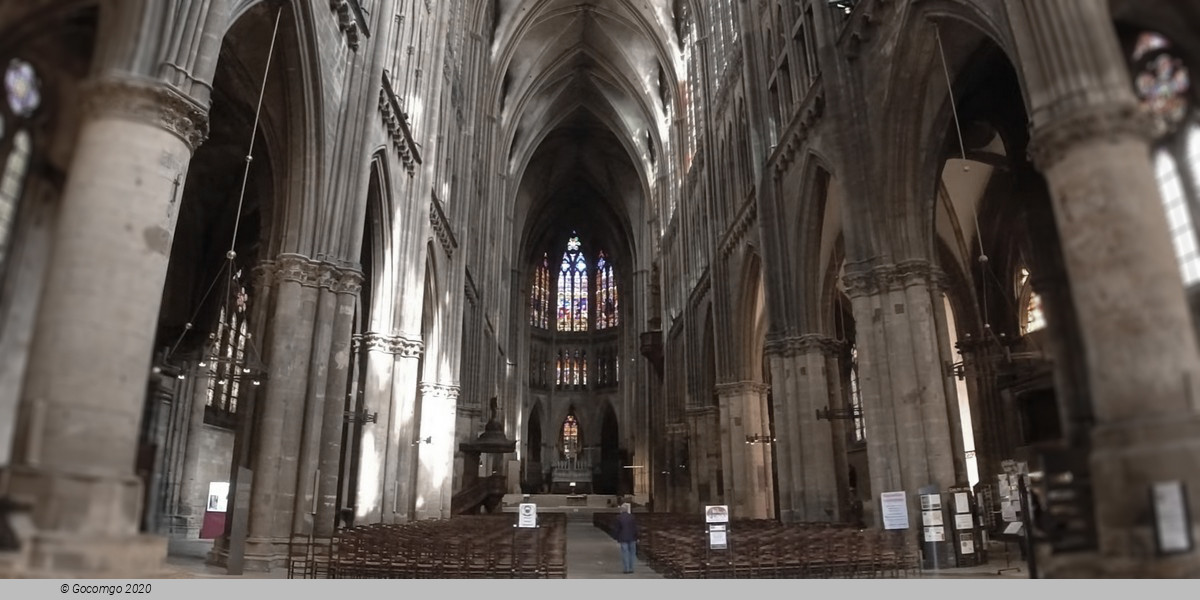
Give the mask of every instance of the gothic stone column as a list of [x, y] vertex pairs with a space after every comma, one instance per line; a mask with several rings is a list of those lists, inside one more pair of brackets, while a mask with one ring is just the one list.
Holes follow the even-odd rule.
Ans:
[[[320, 478], [323, 474], [319, 463], [326, 422], [328, 375], [334, 331], [334, 322], [337, 316], [338, 296], [333, 290], [342, 277], [341, 271], [334, 264], [320, 263], [316, 289], [314, 327], [312, 331], [312, 349], [308, 368], [307, 387], [303, 416], [303, 428], [299, 453], [297, 487], [294, 501], [291, 533], [314, 533], [314, 523], [317, 516], [320, 492]], [[343, 400], [338, 393], [336, 400]], [[337, 427], [340, 433], [340, 420]]]
[[779, 480], [780, 517], [783, 522], [805, 522], [834, 521], [839, 518], [833, 437], [830, 422], [817, 420], [817, 411], [827, 407], [841, 407], [841, 400], [832, 397], [827, 363], [829, 355], [836, 346], [834, 341], [819, 335], [804, 335], [772, 340], [767, 349], [771, 361], [777, 459]]
[[192, 153], [206, 135], [207, 115], [201, 107], [158, 83], [114, 77], [87, 82], [83, 91], [84, 115], [62, 200], [41, 306], [30, 350], [25, 389], [20, 403], [12, 461], [2, 494], [32, 506], [36, 532], [30, 553], [30, 573], [113, 575], [152, 574], [165, 556], [165, 540], [137, 534], [143, 487], [133, 471], [148, 371], [182, 183]]
[[407, 522], [413, 518], [411, 510], [414, 504], [416, 475], [415, 470], [416, 443], [418, 430], [416, 419], [417, 381], [423, 344], [419, 339], [401, 334], [393, 337], [393, 359], [391, 387], [385, 459], [383, 466], [383, 495], [382, 522]]
[[1095, 423], [1091, 432], [1091, 465], [1099, 552], [1055, 555], [1045, 569], [1049, 575], [1065, 577], [1153, 577], [1192, 578], [1200, 576], [1200, 551], [1157, 556], [1151, 484], [1178, 480], [1187, 487], [1193, 540], [1200, 535], [1200, 399], [1197, 394], [1200, 357], [1149, 154], [1146, 124], [1137, 109], [1107, 3], [1071, 0], [1048, 3], [1010, 0], [1007, 4], [1027, 77], [1033, 120], [1032, 158], [1049, 185], [1075, 308], [1081, 325]]
[[420, 411], [419, 436], [421, 443], [416, 446], [417, 450], [415, 509], [414, 520], [450, 518], [453, 477], [452, 471], [455, 449], [455, 424], [457, 412], [456, 408], [459, 390], [457, 386], [433, 383], [423, 383], [420, 388]]
[[394, 351], [396, 344], [393, 336], [377, 333], [368, 333], [363, 336], [362, 344], [366, 374], [363, 384], [363, 411], [377, 415], [375, 423], [363, 423], [359, 462], [358, 487], [356, 491], [355, 523], [382, 523], [384, 488], [384, 466], [388, 449], [388, 425], [391, 417], [392, 373], [395, 361]]
[[301, 447], [309, 362], [313, 340], [312, 334], [316, 311], [316, 290], [321, 272], [320, 264], [296, 254], [282, 254], [277, 258], [274, 297], [274, 312], [268, 340], [269, 363], [266, 387], [257, 408], [257, 429], [254, 435], [252, 460], [254, 479], [251, 488], [250, 511], [245, 553], [246, 570], [268, 571], [285, 563], [298, 484], [297, 478]]
[[314, 526], [315, 534], [320, 537], [331, 537], [334, 531], [338, 512], [337, 499], [344, 419], [346, 409], [352, 339], [356, 302], [363, 279], [361, 271], [343, 270], [331, 289], [336, 298], [336, 313], [333, 319], [332, 341], [330, 351], [319, 456], [319, 497], [316, 522]]
[[767, 386], [760, 382], [745, 381], [716, 385], [720, 410], [720, 430], [725, 498], [735, 516], [743, 518], [773, 518], [770, 443], [763, 443], [769, 436], [769, 425], [765, 406]]
[[913, 262], [848, 272], [845, 279], [856, 321], [859, 376], [867, 440], [872, 492], [876, 499], [881, 492], [902, 490], [908, 493], [911, 514], [918, 514], [917, 493], [922, 486], [934, 484], [945, 490], [956, 482], [953, 457], [952, 428], [947, 407], [938, 339], [930, 290], [931, 270], [926, 263]]

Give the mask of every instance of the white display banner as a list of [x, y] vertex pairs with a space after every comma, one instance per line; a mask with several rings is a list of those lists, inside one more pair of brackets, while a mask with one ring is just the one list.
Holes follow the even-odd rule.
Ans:
[[518, 513], [518, 528], [532, 528], [537, 526], [537, 506], [533, 503], [520, 503]]
[[906, 498], [906, 492], [902, 491], [893, 491], [880, 493], [881, 511], [884, 527], [886, 530], [898, 529], [907, 529], [909, 526], [909, 520], [907, 503]]

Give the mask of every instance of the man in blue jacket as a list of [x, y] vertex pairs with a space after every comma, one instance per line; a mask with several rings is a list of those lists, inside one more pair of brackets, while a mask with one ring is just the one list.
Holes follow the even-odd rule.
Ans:
[[634, 563], [636, 555], [637, 526], [629, 503], [623, 503], [620, 507], [620, 512], [617, 519], [614, 535], [620, 546], [623, 573], [633, 573]]

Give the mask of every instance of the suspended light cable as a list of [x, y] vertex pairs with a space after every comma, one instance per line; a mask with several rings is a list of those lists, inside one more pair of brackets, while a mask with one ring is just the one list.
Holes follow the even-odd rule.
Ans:
[[[960, 154], [963, 161], [963, 171], [969, 173], [970, 169], [965, 150], [965, 144], [950, 75], [938, 24], [933, 23], [941, 64], [947, 87], [957, 138], [960, 148]], [[981, 280], [985, 281], [988, 273], [987, 264], [989, 260], [984, 248], [976, 203], [972, 203], [970, 207], [975, 226], [976, 237], [979, 247], [979, 260], [981, 271]], [[988, 312], [987, 294], [985, 289], [981, 289], [979, 294], [981, 303], [984, 331], [985, 335], [990, 331], [990, 318]]]
[[[226, 260], [197, 305], [191, 317], [167, 354], [164, 360], [168, 362], [178, 348], [189, 331], [194, 328], [194, 324], [212, 291], [227, 269], [225, 297], [223, 298], [218, 318], [222, 325], [228, 325], [232, 327], [235, 322], [230, 311], [229, 301], [234, 292], [234, 283], [241, 275], [234, 262], [237, 256], [236, 248], [240, 224], [241, 215], [253, 157], [253, 150], [257, 135], [257, 129], [261, 116], [261, 111], [283, 9], [281, 7], [277, 12], [260, 87], [244, 168], [243, 177], [234, 218], [230, 247], [225, 256]], [[247, 340], [250, 352], [257, 357], [257, 351], [248, 333]], [[244, 374], [250, 371], [246, 366], [239, 370]], [[219, 345], [222, 341], [216, 338], [215, 343]], [[224, 319], [229, 319], [229, 324], [224, 323]], [[201, 361], [200, 366], [204, 367], [205, 363]], [[179, 378], [185, 378], [181, 372]], [[257, 378], [253, 384], [258, 384]]]

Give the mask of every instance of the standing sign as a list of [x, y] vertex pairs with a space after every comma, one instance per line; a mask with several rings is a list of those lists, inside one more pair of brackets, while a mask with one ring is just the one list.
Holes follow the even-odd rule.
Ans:
[[1189, 517], [1185, 488], [1180, 480], [1153, 483], [1151, 489], [1156, 527], [1155, 531], [1159, 552], [1165, 554], [1188, 552], [1192, 547], [1190, 515]]
[[729, 520], [728, 505], [712, 505], [710, 506], [706, 506], [705, 513], [706, 523], [728, 523]]
[[884, 527], [886, 530], [898, 529], [907, 529], [909, 525], [908, 510], [906, 498], [906, 493], [903, 491], [894, 491], [880, 493], [881, 511]]
[[537, 508], [535, 503], [522, 503], [519, 505], [518, 518], [518, 528], [532, 528], [537, 527]]
[[729, 514], [727, 505], [712, 505], [705, 507], [705, 518], [708, 528], [708, 541], [710, 550], [728, 550], [728, 530]]

